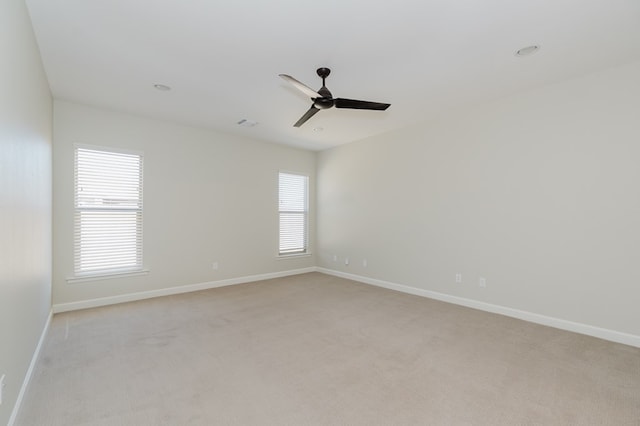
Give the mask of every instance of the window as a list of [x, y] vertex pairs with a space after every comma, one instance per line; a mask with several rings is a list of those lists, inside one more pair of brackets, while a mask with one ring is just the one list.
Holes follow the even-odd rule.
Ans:
[[308, 252], [308, 177], [303, 175], [284, 173], [279, 173], [279, 255], [303, 254]]
[[140, 154], [77, 146], [75, 150], [75, 205], [74, 228], [74, 271], [76, 277], [91, 275], [104, 275], [142, 271], [142, 174], [143, 158]]

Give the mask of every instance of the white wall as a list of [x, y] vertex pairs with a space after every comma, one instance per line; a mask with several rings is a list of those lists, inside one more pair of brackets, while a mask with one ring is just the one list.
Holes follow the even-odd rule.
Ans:
[[51, 293], [51, 160], [52, 100], [27, 12], [23, 0], [10, 0], [0, 2], [0, 122], [0, 376], [6, 373], [6, 386], [3, 391], [3, 402], [0, 406], [0, 424], [7, 424], [17, 401], [33, 355], [50, 313]]
[[[278, 170], [287, 170], [310, 175], [311, 199], [315, 198], [315, 153], [173, 124], [56, 100], [54, 106], [54, 264], [53, 297], [54, 306], [102, 298], [109, 298], [139, 292], [151, 292], [172, 287], [183, 286], [311, 267], [315, 265], [315, 256], [283, 260], [277, 259], [278, 241]], [[67, 277], [73, 276], [73, 147], [75, 143], [131, 149], [144, 152], [144, 263], [151, 271], [143, 276], [68, 284]], [[311, 236], [315, 235], [315, 217], [311, 215]], [[218, 271], [211, 269], [214, 260], [220, 265]]]
[[[318, 266], [341, 272], [491, 304], [640, 337], [640, 73], [639, 62], [545, 87], [464, 111], [457, 111], [414, 127], [322, 152], [318, 159]], [[455, 273], [463, 273], [463, 284], [454, 284]], [[477, 279], [485, 276], [488, 287], [480, 289]], [[347, 255], [351, 261], [349, 267], [343, 264]]]

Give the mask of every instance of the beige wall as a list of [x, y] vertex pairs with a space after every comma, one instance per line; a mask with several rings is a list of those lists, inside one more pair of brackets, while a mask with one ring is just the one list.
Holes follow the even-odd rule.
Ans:
[[[464, 111], [450, 113], [411, 128], [322, 152], [318, 160], [318, 265], [324, 268], [593, 326], [640, 336], [640, 98], [639, 62], [545, 87]], [[487, 288], [478, 287], [479, 276], [487, 279]], [[455, 284], [455, 273], [462, 273], [463, 283]], [[344, 257], [350, 257], [350, 265], [344, 265]]]
[[51, 289], [51, 152], [52, 100], [27, 12], [23, 0], [9, 0], [0, 3], [0, 120], [0, 375], [6, 374], [6, 385], [3, 391], [3, 402], [0, 406], [0, 424], [8, 424], [34, 353], [50, 312]]
[[[56, 305], [222, 280], [312, 267], [316, 264], [314, 256], [283, 260], [277, 259], [278, 242], [277, 181], [279, 169], [310, 174], [311, 200], [315, 195], [315, 153], [194, 128], [157, 121], [56, 100], [54, 106], [54, 262], [53, 301]], [[144, 263], [150, 270], [149, 275], [69, 284], [67, 278], [73, 275], [73, 147], [75, 143], [131, 149], [144, 152]], [[311, 237], [315, 235], [314, 219], [311, 215]], [[214, 261], [219, 263], [218, 271], [211, 269]]]

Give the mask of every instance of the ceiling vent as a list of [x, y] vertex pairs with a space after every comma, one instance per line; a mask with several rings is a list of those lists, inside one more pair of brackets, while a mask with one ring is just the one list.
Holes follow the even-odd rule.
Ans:
[[253, 127], [257, 125], [258, 123], [255, 121], [245, 119], [241, 119], [241, 120], [237, 122], [237, 124], [243, 127]]
[[515, 55], [520, 57], [524, 56], [528, 56], [533, 54], [539, 51], [540, 47], [539, 45], [532, 45], [530, 46], [524, 47], [516, 51]]

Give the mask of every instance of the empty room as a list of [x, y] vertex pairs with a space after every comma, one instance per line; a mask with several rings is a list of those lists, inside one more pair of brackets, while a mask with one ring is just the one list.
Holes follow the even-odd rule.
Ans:
[[4, 0], [0, 6], [0, 425], [640, 425], [640, 2], [635, 0], [445, 1], [159, 1]]

